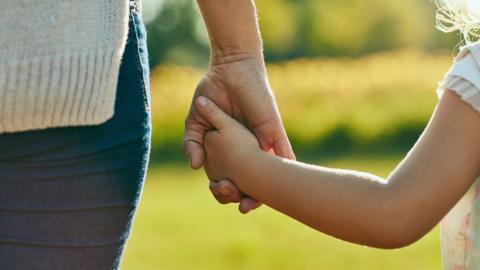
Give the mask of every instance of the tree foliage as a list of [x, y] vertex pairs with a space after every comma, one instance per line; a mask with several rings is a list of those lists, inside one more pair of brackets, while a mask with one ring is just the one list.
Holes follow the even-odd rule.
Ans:
[[[358, 56], [374, 52], [407, 47], [421, 48], [426, 50], [445, 49], [453, 49], [460, 41], [458, 34], [444, 34], [435, 29], [435, 6], [433, 2], [413, 0], [392, 1], [372, 0], [256, 0], [267, 61], [276, 61], [301, 57], [334, 56]], [[208, 45], [205, 28], [194, 0], [164, 0], [160, 10], [155, 18], [147, 23], [147, 27], [150, 57], [152, 66], [162, 62], [170, 62], [187, 65], [205, 65], [208, 61]]]

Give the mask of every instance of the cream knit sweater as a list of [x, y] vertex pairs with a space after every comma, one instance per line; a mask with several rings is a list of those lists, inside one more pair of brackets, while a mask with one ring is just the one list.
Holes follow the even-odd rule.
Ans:
[[103, 123], [113, 116], [119, 69], [128, 34], [129, 0], [2, 0], [0, 11], [0, 133], [68, 126], [91, 125]]

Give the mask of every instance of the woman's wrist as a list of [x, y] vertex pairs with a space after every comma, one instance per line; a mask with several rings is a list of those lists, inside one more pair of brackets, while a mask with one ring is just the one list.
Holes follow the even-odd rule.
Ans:
[[[235, 53], [237, 54], [219, 55], [211, 60], [211, 64], [208, 72], [208, 76], [215, 81], [228, 92], [237, 93], [234, 95], [241, 95], [234, 98], [242, 97], [244, 90], [260, 92], [269, 90], [266, 68], [262, 57], [253, 55], [249, 53]], [[239, 101], [244, 99], [240, 98]]]
[[260, 67], [264, 68], [264, 60], [263, 53], [261, 49], [249, 48], [246, 46], [240, 44], [225, 46], [220, 46], [212, 44], [211, 47], [211, 59], [210, 61], [212, 66], [222, 65], [226, 64], [235, 63], [244, 63], [242, 62], [256, 63]]

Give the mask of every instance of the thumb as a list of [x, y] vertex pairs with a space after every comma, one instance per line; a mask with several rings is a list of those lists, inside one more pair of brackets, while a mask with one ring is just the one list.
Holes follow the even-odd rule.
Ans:
[[196, 101], [195, 104], [198, 111], [206, 120], [218, 130], [224, 129], [227, 126], [233, 123], [234, 120], [217, 106], [214, 102], [207, 98], [202, 96], [199, 96]]
[[275, 154], [275, 155], [292, 160], [296, 160], [296, 157], [294, 153], [291, 145], [286, 134], [284, 134], [280, 139], [275, 142], [274, 141], [273, 147]]

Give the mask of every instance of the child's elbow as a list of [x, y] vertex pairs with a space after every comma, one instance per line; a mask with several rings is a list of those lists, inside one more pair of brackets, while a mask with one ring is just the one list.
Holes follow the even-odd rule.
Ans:
[[420, 227], [414, 218], [405, 217], [405, 216], [398, 215], [397, 218], [390, 218], [389, 222], [386, 222], [380, 231], [377, 235], [375, 246], [378, 248], [387, 249], [397, 249], [401, 248], [406, 247], [416, 242], [422, 238], [428, 231], [428, 229]]
[[386, 233], [380, 236], [380, 238], [375, 241], [372, 246], [373, 247], [384, 249], [398, 249], [403, 248], [409, 246], [417, 241], [423, 237], [420, 235], [408, 232], [404, 232], [403, 230], [389, 229]]

